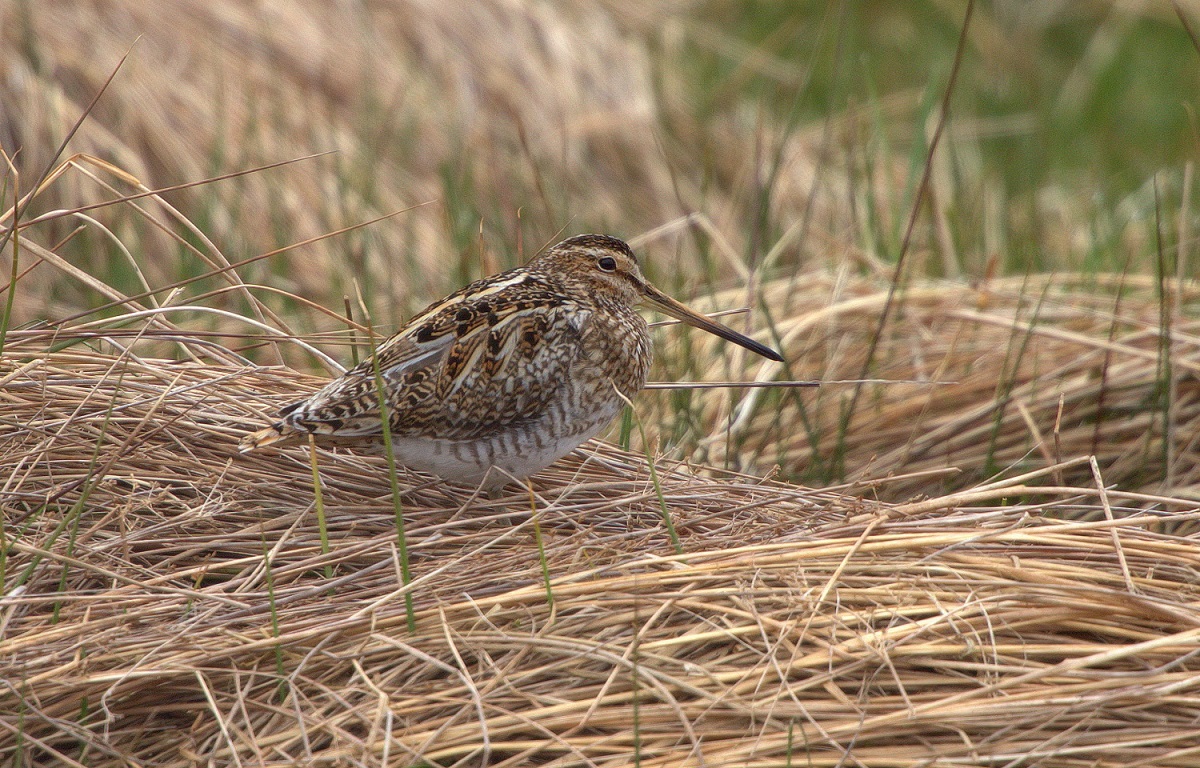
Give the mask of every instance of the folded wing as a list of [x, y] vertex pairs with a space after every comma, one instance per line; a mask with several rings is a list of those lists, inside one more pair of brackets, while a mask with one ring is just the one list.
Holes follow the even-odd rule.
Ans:
[[[491, 293], [469, 287], [424, 311], [376, 350], [391, 432], [395, 437], [432, 437], [464, 441], [541, 414], [569, 379], [569, 368], [580, 349], [580, 339], [591, 313], [564, 301], [559, 294], [535, 289], [518, 293], [521, 299], [499, 306]], [[278, 422], [243, 439], [239, 448], [244, 452], [280, 442], [294, 442], [310, 434], [338, 438], [371, 438], [383, 433], [374, 359], [363, 362], [306, 399], [283, 408]]]

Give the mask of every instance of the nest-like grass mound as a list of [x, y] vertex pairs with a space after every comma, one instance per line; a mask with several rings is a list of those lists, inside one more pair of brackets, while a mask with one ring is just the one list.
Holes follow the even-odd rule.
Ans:
[[[404, 587], [392, 492], [384, 459], [345, 451], [317, 453], [327, 545], [323, 545], [307, 448], [238, 456], [235, 440], [272, 408], [315, 386], [310, 376], [201, 359], [181, 362], [65, 352], [21, 356], [20, 346], [0, 367], [4, 595], [0, 607], [0, 758], [6, 764], [218, 765], [901, 766], [959, 765], [1194, 766], [1200, 757], [1200, 579], [1195, 540], [1163, 532], [1184, 530], [1200, 511], [1180, 501], [1095, 488], [1035, 487], [1049, 472], [903, 505], [887, 505], [743, 476], [701, 477], [660, 461], [655, 481], [644, 457], [592, 444], [521, 487], [493, 499], [402, 475], [404, 519], [413, 580]], [[661, 514], [665, 509], [679, 535], [677, 553]]]

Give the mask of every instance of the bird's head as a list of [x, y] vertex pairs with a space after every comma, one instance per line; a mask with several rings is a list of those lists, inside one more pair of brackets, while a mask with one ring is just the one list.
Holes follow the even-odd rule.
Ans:
[[620, 239], [605, 235], [588, 234], [571, 237], [559, 243], [537, 257], [537, 267], [555, 273], [560, 279], [583, 285], [594, 297], [615, 300], [628, 306], [644, 303], [680, 321], [735, 343], [771, 360], [782, 361], [782, 356], [774, 350], [698, 313], [660, 291], [648, 282], [641, 271], [636, 257], [629, 245]]

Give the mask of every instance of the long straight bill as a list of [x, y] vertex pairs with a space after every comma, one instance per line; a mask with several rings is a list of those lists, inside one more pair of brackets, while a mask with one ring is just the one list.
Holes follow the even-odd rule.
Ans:
[[651, 305], [666, 314], [682, 322], [737, 344], [766, 358], [780, 362], [784, 360], [780, 353], [722, 324], [712, 320], [694, 311], [646, 283], [643, 288], [645, 300]]

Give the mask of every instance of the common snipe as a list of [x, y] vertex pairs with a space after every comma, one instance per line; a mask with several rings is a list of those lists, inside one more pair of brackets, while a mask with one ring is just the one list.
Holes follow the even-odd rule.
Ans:
[[[647, 323], [633, 308], [642, 301], [683, 322], [726, 339], [773, 360], [783, 360], [777, 352], [687, 308], [647, 283], [628, 244], [605, 235], [581, 235], [564, 240], [523, 266], [475, 282], [424, 309], [376, 350], [395, 455], [400, 464], [450, 480], [495, 487], [541, 470], [602, 430], [645, 382], [653, 353]], [[312, 435], [338, 440], [379, 438], [382, 430], [374, 361], [368, 358], [306, 399], [281, 409], [278, 422], [241, 440], [241, 452]]]

